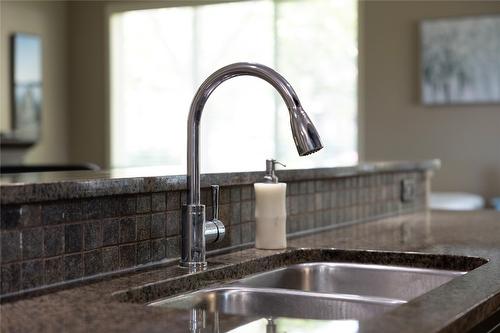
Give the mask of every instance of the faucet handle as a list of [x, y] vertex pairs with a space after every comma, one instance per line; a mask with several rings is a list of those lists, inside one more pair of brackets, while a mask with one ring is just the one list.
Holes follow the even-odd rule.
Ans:
[[225, 227], [223, 223], [219, 219], [219, 185], [211, 185], [212, 200], [212, 204], [213, 216], [211, 220], [206, 221], [205, 228], [205, 237], [208, 244], [217, 242], [221, 241], [224, 237], [225, 233]]
[[212, 214], [213, 218], [211, 219], [215, 220], [218, 220], [219, 218], [219, 202], [220, 190], [219, 185], [211, 185], [212, 203], [213, 212]]

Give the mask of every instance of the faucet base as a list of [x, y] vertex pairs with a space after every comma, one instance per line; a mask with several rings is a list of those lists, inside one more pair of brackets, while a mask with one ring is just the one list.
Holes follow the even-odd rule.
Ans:
[[206, 261], [202, 262], [185, 262], [181, 260], [179, 262], [179, 266], [183, 268], [187, 268], [189, 271], [190, 272], [196, 272], [203, 271], [207, 269], [207, 263]]
[[206, 265], [205, 251], [205, 206], [193, 204], [194, 205], [187, 205], [183, 206], [183, 222], [181, 226], [181, 231], [182, 235], [181, 242], [181, 266], [188, 267], [201, 266]]

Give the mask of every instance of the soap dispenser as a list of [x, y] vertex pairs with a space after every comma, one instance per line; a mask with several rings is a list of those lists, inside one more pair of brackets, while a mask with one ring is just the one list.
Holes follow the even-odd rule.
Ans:
[[266, 162], [266, 172], [263, 182], [254, 184], [256, 205], [255, 203], [256, 233], [256, 248], [261, 249], [283, 249], [287, 247], [286, 238], [286, 183], [279, 183], [275, 171], [276, 164], [285, 165], [273, 159], [268, 159]]

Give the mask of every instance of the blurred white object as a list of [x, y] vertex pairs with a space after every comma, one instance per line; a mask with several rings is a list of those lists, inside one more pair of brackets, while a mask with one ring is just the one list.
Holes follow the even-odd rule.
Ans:
[[430, 194], [430, 209], [451, 210], [462, 211], [473, 210], [477, 210], [484, 209], [485, 203], [484, 198], [476, 194], [461, 192], [434, 192]]

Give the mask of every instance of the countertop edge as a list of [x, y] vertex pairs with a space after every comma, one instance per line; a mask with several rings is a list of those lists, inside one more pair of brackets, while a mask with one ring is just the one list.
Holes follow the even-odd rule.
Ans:
[[[164, 175], [152, 174], [145, 176], [137, 176], [122, 170], [104, 171], [66, 172], [60, 173], [56, 172], [27, 174], [1, 175], [2, 182], [0, 186], [0, 204], [20, 204], [56, 200], [87, 198], [114, 195], [121, 195], [164, 191], [183, 190], [187, 188], [185, 175]], [[437, 159], [417, 161], [401, 161], [367, 162], [353, 166], [324, 168], [285, 170], [278, 170], [277, 174], [281, 181], [286, 182], [304, 180], [316, 180], [326, 178], [338, 178], [388, 172], [434, 171], [440, 168], [441, 162]], [[201, 187], [207, 187], [212, 184], [218, 184], [222, 186], [237, 185], [248, 185], [260, 181], [263, 176], [263, 171], [255, 171], [251, 172], [201, 174]]]

